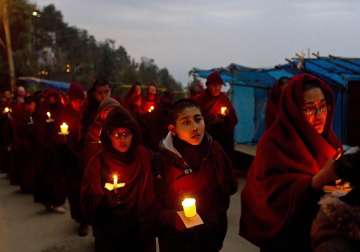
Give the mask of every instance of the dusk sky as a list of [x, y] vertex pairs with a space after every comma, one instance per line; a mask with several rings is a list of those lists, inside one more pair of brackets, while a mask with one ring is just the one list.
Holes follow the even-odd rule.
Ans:
[[189, 80], [188, 71], [194, 67], [208, 68], [236, 63], [252, 67], [269, 67], [286, 62], [284, 58], [294, 57], [296, 52], [307, 52], [309, 47], [312, 52], [319, 51], [322, 56], [330, 54], [349, 57], [360, 57], [360, 1], [354, 0], [228, 0], [221, 1], [205, 0], [48, 0], [32, 0], [41, 7], [52, 3], [63, 13], [64, 21], [79, 28], [85, 29], [99, 40], [110, 38], [115, 40], [117, 45], [123, 45], [130, 55], [138, 61], [142, 56], [153, 58], [159, 67], [167, 67], [173, 76], [184, 84]]

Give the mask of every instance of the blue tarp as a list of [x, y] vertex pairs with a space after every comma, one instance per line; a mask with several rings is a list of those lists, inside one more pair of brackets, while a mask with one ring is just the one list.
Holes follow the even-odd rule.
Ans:
[[235, 109], [239, 122], [236, 126], [234, 135], [236, 143], [250, 143], [257, 142], [261, 136], [264, 130], [265, 112], [266, 104], [269, 90], [280, 77], [291, 77], [295, 74], [285, 68], [256, 69], [234, 64], [232, 64], [225, 68], [216, 68], [205, 70], [194, 69], [191, 73], [200, 78], [205, 78], [215, 70], [219, 71], [223, 80], [231, 85], [231, 99]]
[[242, 143], [257, 142], [264, 130], [265, 112], [268, 91], [280, 77], [291, 77], [300, 72], [307, 72], [325, 80], [332, 86], [336, 97], [336, 103], [334, 123], [334, 129], [339, 138], [345, 143], [347, 143], [347, 132], [348, 128], [347, 121], [347, 104], [349, 95], [347, 91], [350, 83], [356, 83], [360, 86], [360, 59], [356, 58], [350, 59], [331, 56], [306, 59], [303, 60], [303, 69], [299, 70], [297, 67], [301, 61], [298, 59], [291, 60], [289, 64], [280, 65], [273, 68], [265, 69], [259, 69], [251, 68], [236, 64], [232, 64], [227, 67], [220, 67], [207, 70], [194, 69], [190, 72], [199, 78], [206, 78], [213, 70], [219, 70], [223, 80], [231, 85], [231, 98], [239, 120], [239, 122], [235, 129], [235, 142]]
[[34, 77], [18, 77], [17, 79], [26, 83], [30, 83], [28, 84], [35, 83], [40, 84], [45, 86], [46, 87], [54, 88], [57, 89], [61, 90], [66, 91], [69, 89], [70, 85], [69, 83], [65, 82], [49, 80], [36, 78]]

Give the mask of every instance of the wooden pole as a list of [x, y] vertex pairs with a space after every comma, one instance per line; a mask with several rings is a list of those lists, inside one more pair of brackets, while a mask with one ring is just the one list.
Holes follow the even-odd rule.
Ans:
[[7, 0], [2, 0], [2, 16], [3, 26], [5, 34], [6, 48], [7, 51], [8, 65], [10, 80], [11, 91], [15, 91], [16, 83], [15, 71], [15, 67], [13, 59], [12, 47], [11, 40], [11, 35], [9, 23], [8, 12], [8, 5]]

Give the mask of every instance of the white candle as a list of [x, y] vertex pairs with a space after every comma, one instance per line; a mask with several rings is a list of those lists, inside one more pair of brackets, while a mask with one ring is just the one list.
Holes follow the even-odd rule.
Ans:
[[197, 212], [196, 211], [196, 200], [193, 198], [185, 198], [182, 202], [182, 204], [184, 212], [185, 217], [191, 218], [192, 217], [196, 216]]

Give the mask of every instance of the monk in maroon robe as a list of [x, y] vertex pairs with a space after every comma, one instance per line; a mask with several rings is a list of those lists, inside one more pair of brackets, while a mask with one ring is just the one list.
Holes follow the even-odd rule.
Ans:
[[249, 171], [244, 188], [241, 195], [241, 206], [240, 235], [260, 247], [262, 251], [294, 251], [303, 252], [310, 251], [310, 231], [311, 223], [318, 209], [317, 203], [322, 193], [322, 188], [325, 184], [333, 182], [336, 178], [331, 160], [336, 158], [341, 150], [341, 145], [331, 127], [334, 111], [334, 100], [331, 90], [328, 85], [321, 80], [308, 74], [300, 74], [291, 79], [281, 98], [280, 105], [279, 117], [261, 139], [257, 146], [256, 157]]
[[130, 89], [126, 95], [124, 101], [124, 105], [132, 114], [135, 118], [135, 119], [139, 120], [140, 116], [144, 113], [143, 106], [143, 99], [141, 93], [142, 92], [140, 83], [135, 83]]
[[18, 168], [19, 176], [19, 184], [22, 191], [26, 193], [32, 193], [34, 189], [34, 181], [37, 164], [36, 153], [35, 151], [37, 142], [36, 141], [35, 117], [36, 105], [35, 98], [31, 96], [25, 98], [24, 107], [21, 114], [18, 115], [16, 125], [15, 131], [16, 137], [16, 148], [17, 152], [15, 160]]
[[[152, 206], [155, 198], [152, 172], [151, 167], [151, 153], [140, 144], [140, 132], [136, 122], [127, 112], [120, 108], [116, 108], [112, 110], [107, 118], [101, 134], [102, 150], [90, 160], [86, 169], [82, 184], [82, 192], [81, 197], [83, 210], [89, 221], [93, 226], [93, 231], [95, 239], [95, 251], [99, 252], [106, 251], [155, 251], [155, 237], [150, 230], [155, 226], [150, 224], [153, 214]], [[114, 180], [114, 174], [118, 179], [117, 183]], [[105, 187], [107, 183], [114, 187]], [[114, 189], [115, 184], [120, 186]]]
[[65, 213], [64, 205], [67, 193], [66, 182], [66, 169], [62, 162], [62, 153], [63, 149], [59, 140], [59, 123], [61, 112], [64, 108], [61, 102], [61, 97], [58, 91], [49, 89], [44, 92], [46, 100], [39, 109], [37, 131], [39, 139], [39, 150], [38, 154], [39, 162], [39, 166], [36, 173], [34, 198], [35, 202], [41, 203], [49, 210], [61, 213]]
[[115, 108], [121, 108], [126, 111], [118, 101], [113, 98], [109, 97], [103, 100], [100, 104], [94, 121], [89, 128], [85, 138], [84, 144], [83, 157], [83, 163], [85, 167], [86, 167], [89, 160], [101, 150], [101, 142], [100, 137], [103, 125], [104, 124], [109, 113]]
[[[175, 103], [172, 113], [173, 118], [169, 126], [170, 131], [161, 143], [160, 150], [154, 162], [154, 170], [156, 171], [157, 191], [159, 205], [160, 223], [159, 242], [161, 251], [177, 252], [184, 251], [192, 252], [198, 251], [211, 252], [220, 251], [227, 231], [227, 211], [230, 201], [230, 195], [236, 192], [236, 183], [232, 175], [232, 164], [220, 145], [209, 135], [205, 133], [204, 121], [199, 108], [193, 101], [184, 99]], [[195, 198], [197, 211], [205, 224], [187, 229], [182, 222], [176, 211], [182, 211], [181, 201], [186, 197]]]
[[205, 119], [207, 130], [214, 139], [220, 143], [227, 154], [233, 159], [234, 145], [234, 129], [238, 119], [237, 118], [236, 113], [231, 102], [225, 93], [221, 92], [221, 88], [224, 83], [220, 76], [219, 72], [216, 71], [208, 76], [206, 83], [207, 88], [203, 94], [195, 98], [195, 100], [200, 106]]

